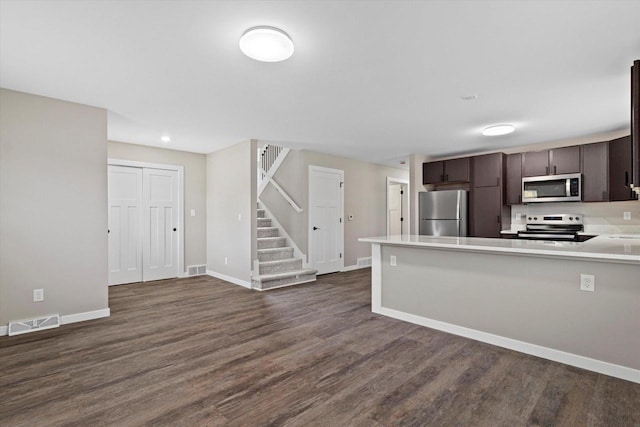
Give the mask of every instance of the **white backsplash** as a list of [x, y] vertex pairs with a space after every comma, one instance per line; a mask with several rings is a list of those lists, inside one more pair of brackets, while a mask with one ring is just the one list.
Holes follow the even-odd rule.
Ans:
[[[536, 215], [545, 214], [571, 214], [575, 213], [583, 215], [585, 233], [602, 234], [640, 234], [640, 201], [627, 201], [625, 202], [573, 203], [540, 203], [524, 205], [513, 205], [511, 211], [511, 230], [525, 230], [525, 218], [530, 214]], [[631, 220], [623, 220], [623, 212], [631, 212]], [[516, 219], [519, 213], [521, 215], [520, 219]]]

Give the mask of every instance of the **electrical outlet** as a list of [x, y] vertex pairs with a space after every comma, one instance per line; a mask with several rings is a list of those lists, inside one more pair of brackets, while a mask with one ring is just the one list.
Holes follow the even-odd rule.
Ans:
[[516, 213], [515, 216], [516, 221], [521, 221], [522, 215], [521, 213]]
[[193, 217], [197, 216], [196, 215], [196, 211], [195, 209], [191, 209], [190, 211], [190, 215]]
[[631, 220], [631, 212], [624, 212], [623, 215], [623, 220]]
[[580, 277], [580, 290], [585, 291], [595, 292], [595, 275], [581, 274]]
[[228, 259], [226, 256], [224, 259], [224, 264], [227, 265], [228, 265]]
[[396, 256], [392, 255], [390, 257], [390, 266], [396, 266], [397, 264]]
[[42, 289], [34, 289], [33, 292], [33, 302], [40, 302], [44, 301], [44, 290]]

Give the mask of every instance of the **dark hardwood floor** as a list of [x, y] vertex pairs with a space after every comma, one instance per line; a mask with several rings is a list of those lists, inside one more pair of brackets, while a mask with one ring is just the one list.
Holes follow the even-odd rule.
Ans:
[[563, 426], [640, 426], [640, 385], [601, 375], [370, 313], [370, 269], [323, 276], [315, 283], [259, 293], [206, 276], [110, 287], [111, 317], [21, 336], [0, 338], [0, 426], [101, 425], [130, 426], [140, 425], [327, 426]]

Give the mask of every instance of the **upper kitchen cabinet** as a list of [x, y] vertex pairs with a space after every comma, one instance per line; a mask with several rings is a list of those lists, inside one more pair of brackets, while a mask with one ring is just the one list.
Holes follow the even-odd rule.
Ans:
[[495, 153], [491, 154], [483, 155], [473, 157], [472, 161], [473, 177], [472, 183], [473, 187], [483, 187], [498, 186], [502, 184], [503, 169], [504, 161], [504, 154], [500, 153]]
[[632, 157], [631, 136], [626, 136], [609, 142], [609, 197], [610, 201], [617, 201], [636, 200], [635, 195], [629, 186], [631, 178], [632, 164]]
[[583, 189], [582, 193], [584, 202], [594, 202], [609, 201], [609, 144], [605, 142], [584, 145], [582, 149], [582, 159]]
[[565, 147], [548, 150], [522, 153], [522, 171], [524, 177], [563, 174], [576, 173], [580, 173], [580, 158], [581, 146], [572, 146], [570, 147]]
[[470, 160], [467, 156], [466, 158], [453, 159], [433, 162], [423, 163], [423, 184], [434, 184], [453, 183], [468, 182], [470, 177]]
[[522, 153], [507, 154], [506, 161], [506, 188], [505, 201], [507, 205], [516, 205], [522, 203]]

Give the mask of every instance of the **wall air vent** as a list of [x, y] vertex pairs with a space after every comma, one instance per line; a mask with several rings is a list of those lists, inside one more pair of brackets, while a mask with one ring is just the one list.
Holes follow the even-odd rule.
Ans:
[[187, 271], [188, 276], [193, 276], [202, 275], [206, 274], [206, 265], [198, 265], [194, 266], [188, 266]]
[[8, 334], [10, 336], [18, 335], [26, 333], [60, 327], [60, 318], [58, 314], [50, 316], [20, 321], [12, 321], [9, 323]]

